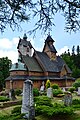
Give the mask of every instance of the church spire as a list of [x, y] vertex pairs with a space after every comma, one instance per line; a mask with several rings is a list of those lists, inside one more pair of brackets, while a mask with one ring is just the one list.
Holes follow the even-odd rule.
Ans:
[[25, 32], [23, 38], [25, 40], [27, 40], [27, 36]]
[[51, 34], [49, 34], [46, 39], [45, 42], [44, 49], [43, 47], [43, 52], [45, 52], [50, 58], [51, 59], [55, 60], [56, 58], [56, 54], [57, 52], [53, 44], [54, 41], [50, 35]]
[[50, 51], [56, 53], [57, 53], [57, 52], [53, 44], [55, 42], [50, 35], [51, 34], [49, 34], [46, 39], [45, 41], [45, 45], [47, 45]]
[[50, 34], [49, 33], [45, 41], [47, 43], [52, 42], [53, 45], [53, 42], [55, 42], [52, 38]]

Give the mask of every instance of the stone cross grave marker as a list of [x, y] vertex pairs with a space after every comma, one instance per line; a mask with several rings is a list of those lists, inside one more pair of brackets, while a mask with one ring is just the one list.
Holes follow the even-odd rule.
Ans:
[[33, 94], [33, 84], [31, 80], [27, 80], [24, 82], [23, 89], [23, 95], [22, 104], [21, 113], [25, 113], [25, 116], [24, 117], [30, 120], [34, 119], [35, 117], [35, 111], [34, 107]]

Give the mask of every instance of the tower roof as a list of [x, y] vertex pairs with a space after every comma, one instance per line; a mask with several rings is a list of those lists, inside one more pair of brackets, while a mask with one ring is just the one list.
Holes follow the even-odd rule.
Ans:
[[49, 41], [54, 42], [55, 42], [50, 35], [48, 35], [45, 41], [46, 42], [51, 42]]
[[27, 41], [27, 36], [25, 32], [22, 40], [20, 37], [19, 42], [17, 47], [19, 50], [19, 45], [22, 45], [27, 47], [28, 45], [31, 49], [32, 47], [32, 45], [30, 41]]
[[55, 42], [50, 35], [48, 35], [45, 41], [45, 44], [43, 50], [44, 51], [47, 44], [49, 49], [51, 52], [57, 53], [57, 52], [53, 44], [53, 42]]

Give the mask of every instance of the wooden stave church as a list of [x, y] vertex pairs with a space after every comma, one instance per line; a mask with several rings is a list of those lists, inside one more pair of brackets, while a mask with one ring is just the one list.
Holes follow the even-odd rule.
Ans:
[[[48, 79], [49, 79], [52, 84], [56, 83], [57, 84], [61, 87], [71, 87], [71, 86], [75, 80], [71, 75], [72, 72], [65, 62], [61, 57], [56, 55], [57, 52], [55, 48], [53, 43], [55, 42], [50, 35], [48, 35], [45, 41], [44, 45], [43, 50], [42, 52], [38, 51], [35, 50], [30, 42], [30, 41], [27, 40], [27, 37], [25, 33], [23, 39], [20, 38], [19, 41], [17, 48], [18, 50], [18, 62], [13, 64], [10, 70], [10, 75], [7, 79], [6, 77], [6, 89], [9, 90], [12, 88], [15, 89], [22, 89], [23, 87], [23, 82], [27, 79], [29, 79], [33, 81], [33, 87], [39, 88], [39, 90], [41, 85], [44, 80], [44, 85]], [[33, 56], [32, 53], [32, 48], [34, 51]]]

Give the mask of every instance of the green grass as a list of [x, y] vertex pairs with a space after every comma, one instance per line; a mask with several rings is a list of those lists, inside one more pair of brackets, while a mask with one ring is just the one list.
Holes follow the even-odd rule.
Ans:
[[12, 109], [16, 107], [16, 106], [22, 106], [20, 105], [13, 106], [9, 107], [0, 109], [0, 115], [10, 115], [12, 110], [14, 110]]
[[[67, 116], [62, 116], [64, 115], [59, 116], [55, 116], [52, 118], [42, 115], [41, 115], [34, 117], [38, 120], [80, 120], [80, 108], [73, 108], [75, 109], [75, 113], [71, 115]], [[12, 111], [14, 107], [19, 106], [21, 105], [16, 105], [14, 106], [13, 106], [5, 108], [0, 108], [0, 120], [7, 120], [5, 119], [10, 120], [21, 120], [19, 119], [15, 119], [15, 116], [11, 114], [11, 110]], [[53, 105], [55, 102], [61, 104], [63, 104], [63, 100], [62, 102], [63, 98], [60, 98], [54, 97], [52, 100]], [[73, 96], [73, 99], [80, 99], [80, 96], [76, 96], [76, 94], [71, 95]], [[16, 98], [20, 100], [23, 98], [20, 96], [18, 97]], [[23, 120], [25, 119], [20, 119]]]

